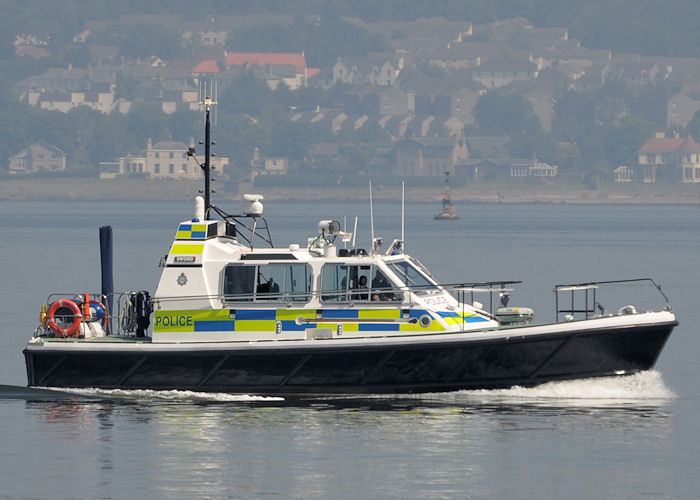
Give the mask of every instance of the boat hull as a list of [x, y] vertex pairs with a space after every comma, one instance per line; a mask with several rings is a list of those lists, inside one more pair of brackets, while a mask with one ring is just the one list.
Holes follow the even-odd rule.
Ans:
[[512, 336], [495, 335], [492, 339], [487, 337], [405, 342], [395, 341], [367, 341], [347, 342], [342, 345], [333, 340], [320, 340], [297, 344], [293, 342], [267, 342], [260, 346], [210, 345], [191, 347], [138, 343], [115, 345], [103, 342], [98, 345], [49, 342], [39, 346], [30, 345], [24, 350], [29, 386], [123, 389], [184, 390], [249, 394], [353, 394], [416, 393], [511, 387], [515, 385], [532, 386], [551, 381], [636, 373], [653, 367], [676, 322], [563, 331], [538, 334], [525, 334], [526, 329], [512, 329]]

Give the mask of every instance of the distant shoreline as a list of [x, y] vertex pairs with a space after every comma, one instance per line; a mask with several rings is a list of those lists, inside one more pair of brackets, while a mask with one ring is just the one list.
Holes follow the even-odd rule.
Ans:
[[[470, 184], [462, 188], [451, 188], [452, 198], [457, 203], [534, 203], [557, 204], [691, 204], [700, 205], [700, 185], [652, 184], [604, 184], [597, 190], [588, 189], [581, 184], [565, 183], [537, 183], [506, 181], [493, 181]], [[143, 180], [125, 179], [105, 180], [73, 177], [67, 178], [0, 179], [0, 200], [39, 200], [43, 199], [60, 200], [192, 200], [202, 187], [199, 182], [159, 180]], [[369, 190], [365, 187], [348, 188], [319, 186], [311, 188], [289, 187], [246, 188], [244, 192], [261, 192], [267, 200], [350, 200], [367, 199]], [[441, 197], [441, 187], [406, 187], [406, 200], [438, 203]], [[398, 200], [401, 196], [401, 189], [395, 186], [387, 187], [376, 184], [373, 188], [373, 197], [378, 200]], [[212, 199], [239, 200], [242, 195], [235, 193], [227, 193], [220, 189]]]

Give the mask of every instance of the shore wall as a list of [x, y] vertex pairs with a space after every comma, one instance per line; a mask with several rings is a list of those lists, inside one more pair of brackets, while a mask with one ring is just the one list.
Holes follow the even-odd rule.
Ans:
[[[471, 183], [463, 188], [453, 188], [451, 192], [455, 202], [499, 203], [543, 203], [556, 204], [563, 203], [582, 204], [623, 203], [652, 204], [700, 204], [700, 185], [652, 184], [604, 184], [596, 190], [589, 189], [581, 184], [567, 183], [528, 183], [505, 181]], [[97, 200], [105, 199], [118, 200], [166, 200], [193, 199], [202, 187], [200, 182], [157, 180], [123, 179], [110, 180], [71, 178], [24, 178], [0, 180], [0, 199], [9, 200], [74, 199]], [[260, 192], [269, 200], [285, 199], [352, 200], [368, 198], [368, 188], [319, 187], [295, 188], [268, 187], [261, 189], [247, 187], [244, 192]], [[442, 189], [434, 187], [424, 188], [406, 187], [406, 200], [438, 203]], [[373, 185], [373, 198], [397, 200], [401, 198], [401, 188]], [[240, 199], [242, 195], [218, 189], [211, 199]]]

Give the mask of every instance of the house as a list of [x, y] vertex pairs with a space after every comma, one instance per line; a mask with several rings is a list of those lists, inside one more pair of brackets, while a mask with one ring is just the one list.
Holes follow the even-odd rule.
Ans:
[[638, 164], [635, 177], [638, 181], [646, 183], [653, 183], [659, 180], [688, 183], [700, 183], [700, 145], [690, 136], [685, 138], [677, 137], [665, 137], [664, 132], [658, 132], [654, 137], [649, 139], [638, 151]]
[[467, 175], [473, 179], [486, 179], [490, 180], [501, 179], [541, 180], [550, 179], [555, 179], [558, 175], [558, 166], [530, 159], [490, 159], [474, 160], [466, 163], [464, 166], [460, 165], [458, 171]]
[[351, 89], [343, 94], [343, 111], [349, 114], [365, 114], [369, 116], [385, 116], [406, 115], [408, 112], [408, 98], [405, 92], [395, 86], [391, 87], [359, 86]]
[[396, 84], [397, 79], [404, 66], [404, 61], [402, 57], [391, 54], [375, 53], [363, 58], [338, 58], [333, 68], [333, 84], [340, 82], [353, 85], [360, 84], [367, 84], [379, 86], [390, 86]]
[[536, 64], [524, 58], [510, 57], [503, 57], [490, 59], [483, 63], [472, 71], [472, 78], [488, 88], [496, 88], [504, 86], [516, 80], [533, 80], [537, 78], [538, 72]]
[[24, 149], [9, 159], [9, 173], [13, 175], [22, 174], [32, 174], [41, 170], [53, 172], [66, 171], [66, 155], [61, 149], [42, 140], [40, 140]]
[[345, 18], [345, 20], [354, 24], [373, 35], [381, 35], [392, 48], [398, 52], [407, 53], [424, 46], [446, 46], [451, 42], [465, 39], [471, 36], [473, 27], [471, 23], [463, 21], [449, 21], [443, 18], [423, 18], [412, 21], [384, 21], [369, 23], [357, 18]]
[[38, 105], [43, 110], [67, 112], [79, 106], [85, 106], [105, 114], [109, 114], [113, 110], [114, 102], [114, 94], [107, 92], [81, 92], [59, 93], [47, 93], [40, 94], [28, 94], [29, 104]]
[[310, 73], [315, 74], [320, 70], [313, 68], [308, 68], [304, 54], [292, 53], [225, 53], [224, 60], [225, 69], [229, 69], [233, 67], [252, 68], [256, 66], [263, 69], [267, 74], [273, 74], [276, 72], [283, 72], [292, 73], [279, 78], [279, 81], [283, 81], [290, 89], [295, 89], [306, 85]]
[[[105, 162], [100, 164], [100, 178], [104, 179], [119, 177], [142, 177], [158, 179], [197, 180], [202, 178], [202, 170], [198, 163], [187, 155], [188, 147], [184, 142], [170, 140], [153, 143], [149, 137], [146, 150], [139, 154], [131, 154], [121, 157], [117, 160], [118, 166], [116, 169], [113, 162]], [[217, 173], [217, 175], [221, 175], [229, 164], [229, 158], [220, 156], [211, 157], [211, 164]], [[194, 141], [190, 140], [190, 147], [194, 147]]]
[[629, 87], [641, 90], [650, 85], [653, 85], [658, 77], [662, 75], [662, 69], [656, 64], [652, 62], [634, 61], [628, 61], [622, 60], [623, 58], [617, 57], [611, 61], [603, 68], [602, 73], [603, 80], [616, 79], [623, 81], [627, 87]]
[[141, 102], [158, 103], [164, 113], [171, 114], [179, 110], [189, 110], [194, 111], [199, 109], [199, 98], [197, 89], [184, 82], [179, 80], [163, 79], [154, 79], [141, 82], [134, 88], [134, 102]]
[[49, 38], [40, 38], [37, 36], [29, 34], [22, 34], [16, 36], [13, 43], [14, 47], [15, 55], [20, 56], [28, 56], [37, 59], [51, 56], [51, 52], [48, 48], [49, 42]]
[[408, 103], [409, 112], [419, 115], [432, 115], [442, 117], [455, 117], [465, 124], [474, 124], [473, 110], [479, 98], [480, 93], [485, 91], [481, 85], [476, 82], [471, 81], [471, 73], [461, 70], [439, 77], [425, 75], [415, 71], [408, 71], [403, 76], [399, 86], [406, 89], [409, 99]]
[[408, 138], [396, 143], [396, 173], [400, 175], [423, 176], [441, 176], [446, 172], [455, 173], [455, 164], [462, 163], [468, 159], [468, 152], [466, 144], [463, 140], [456, 140], [448, 138]]
[[622, 165], [613, 170], [613, 181], [617, 183], [631, 183], [634, 178], [635, 173], [634, 169], [629, 167], [630, 166]]
[[281, 157], [261, 157], [259, 150], [256, 146], [254, 149], [253, 156], [250, 163], [253, 177], [260, 174], [287, 174], [289, 163], [287, 158]]
[[417, 115], [412, 117], [411, 121], [407, 123], [406, 129], [404, 135], [407, 137], [427, 137], [435, 135], [436, 130], [432, 128], [435, 121], [435, 117], [431, 115]]
[[181, 21], [178, 25], [186, 27], [182, 39], [190, 43], [196, 40], [202, 45], [212, 47], [224, 47], [230, 31], [255, 25], [262, 25], [272, 28], [289, 26], [294, 22], [294, 16], [287, 14], [254, 14], [250, 15], [207, 15], [198, 20]]

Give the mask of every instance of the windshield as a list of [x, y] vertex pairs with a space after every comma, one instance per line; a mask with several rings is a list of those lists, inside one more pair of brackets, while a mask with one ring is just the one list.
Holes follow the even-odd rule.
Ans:
[[402, 261], [389, 264], [390, 269], [402, 282], [406, 286], [411, 288], [413, 292], [419, 295], [427, 295], [436, 293], [440, 291], [436, 283], [425, 276], [413, 263], [406, 261]]

